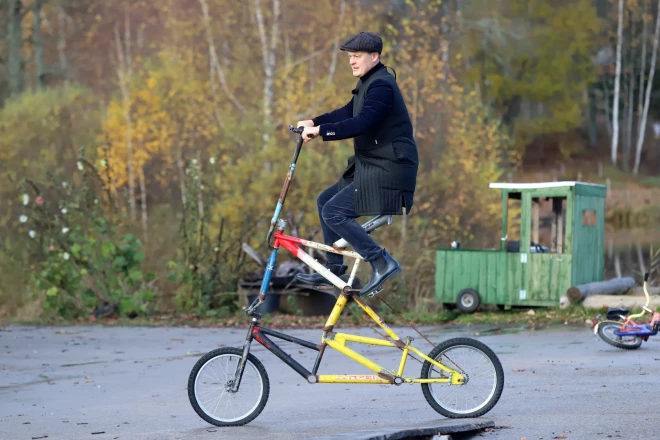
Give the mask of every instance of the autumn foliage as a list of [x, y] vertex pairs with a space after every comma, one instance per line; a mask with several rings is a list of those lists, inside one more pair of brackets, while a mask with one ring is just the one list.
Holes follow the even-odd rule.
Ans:
[[[264, 239], [290, 160], [294, 140], [286, 126], [346, 104], [355, 82], [337, 45], [348, 35], [367, 28], [381, 33], [386, 41], [382, 61], [395, 70], [412, 118], [421, 161], [413, 213], [377, 234], [377, 240], [405, 264], [405, 276], [396, 288], [406, 308], [432, 297], [433, 250], [456, 240], [475, 247], [495, 246], [499, 219], [499, 195], [487, 187], [519, 162], [521, 142], [538, 132], [564, 131], [579, 123], [583, 88], [593, 74], [588, 57], [599, 22], [585, 0], [568, 9], [537, 0], [531, 18], [536, 24], [530, 40], [522, 41], [525, 29], [500, 27], [522, 50], [510, 51], [490, 34], [483, 40], [490, 17], [478, 5], [458, 15], [455, 3], [429, 0], [394, 2], [346, 0], [290, 1], [173, 0], [164, 2], [75, 0], [56, 2], [46, 0], [40, 12], [42, 32], [52, 37], [22, 48], [25, 67], [19, 70], [26, 87], [13, 90], [14, 82], [1, 84], [5, 99], [0, 110], [0, 198], [0, 265], [11, 275], [0, 287], [0, 313], [15, 313], [19, 304], [51, 302], [62, 315], [84, 316], [108, 303], [124, 302], [118, 314], [138, 314], [153, 310], [233, 310], [222, 294], [235, 291], [241, 275], [259, 268], [240, 249], [244, 242], [266, 255]], [[316, 195], [336, 180], [353, 148], [349, 140], [328, 144], [316, 140], [304, 146], [283, 213], [300, 236], [321, 241], [316, 210]], [[54, 213], [69, 205], [79, 210], [85, 205], [73, 195], [52, 190], [65, 181], [80, 191], [95, 191], [94, 216], [106, 217], [107, 227], [79, 215], [76, 240], [39, 229], [51, 223], [31, 212], [35, 196], [49, 194], [44, 202]], [[544, 101], [543, 118], [513, 115], [510, 106], [525, 100]], [[34, 36], [34, 2], [23, 1], [22, 35]], [[516, 24], [525, 13], [519, 0], [500, 11], [502, 20]], [[73, 244], [100, 258], [93, 271], [85, 260], [71, 258]], [[102, 286], [97, 283], [117, 271], [127, 281], [120, 286]], [[139, 259], [130, 261], [116, 260], [122, 248]], [[56, 259], [66, 253], [70, 257], [59, 275]], [[95, 240], [116, 241], [114, 250], [100, 248]], [[559, 85], [568, 77], [577, 78], [571, 89]], [[71, 271], [76, 278], [68, 284], [60, 278]], [[14, 42], [7, 37], [1, 45], [6, 52]], [[524, 43], [541, 45], [541, 54]], [[63, 303], [76, 313], [61, 313]], [[566, 42], [571, 51], [555, 50]]]

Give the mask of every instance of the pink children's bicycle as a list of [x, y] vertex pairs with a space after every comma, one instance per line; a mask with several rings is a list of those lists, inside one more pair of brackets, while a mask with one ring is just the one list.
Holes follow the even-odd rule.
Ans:
[[[631, 350], [639, 348], [643, 341], [648, 341], [649, 337], [657, 334], [660, 329], [660, 312], [654, 310], [649, 308], [650, 302], [650, 296], [647, 289], [647, 284], [650, 273], [646, 273], [644, 279], [643, 288], [646, 298], [646, 303], [641, 312], [637, 314], [626, 316], [629, 311], [627, 308], [609, 308], [606, 313], [606, 318], [604, 321], [600, 315], [595, 319], [593, 326], [595, 335], [596, 334], [607, 343], [618, 348]], [[648, 313], [651, 314], [652, 318], [650, 323], [638, 323], [634, 321]]]

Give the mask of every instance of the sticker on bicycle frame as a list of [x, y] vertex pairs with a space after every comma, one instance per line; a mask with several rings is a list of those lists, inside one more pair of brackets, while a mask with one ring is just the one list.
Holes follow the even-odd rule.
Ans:
[[375, 380], [380, 379], [378, 376], [374, 375], [335, 375], [333, 380]]

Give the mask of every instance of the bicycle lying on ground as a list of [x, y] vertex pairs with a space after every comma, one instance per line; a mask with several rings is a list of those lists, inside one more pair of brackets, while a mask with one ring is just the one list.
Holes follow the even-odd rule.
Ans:
[[[648, 341], [648, 338], [657, 334], [660, 329], [660, 313], [649, 308], [651, 298], [647, 289], [647, 284], [650, 273], [646, 273], [644, 277], [643, 290], [646, 297], [646, 303], [641, 312], [630, 316], [626, 317], [629, 311], [627, 308], [609, 308], [606, 312], [606, 318], [604, 321], [601, 316], [596, 317], [593, 325], [594, 329], [594, 333], [607, 343], [618, 348], [631, 350], [639, 348], [643, 341]], [[633, 320], [635, 320], [644, 316], [647, 312], [652, 315], [651, 323], [639, 324]]]
[[[344, 249], [349, 245], [342, 239], [330, 246], [283, 234], [287, 223], [279, 218], [302, 145], [302, 129], [290, 126], [289, 130], [298, 134], [294, 155], [280, 195], [266, 240], [272, 251], [264, 275], [259, 295], [245, 311], [251, 320], [243, 348], [221, 348], [208, 352], [197, 361], [189, 376], [188, 391], [190, 402], [199, 416], [209, 423], [219, 426], [237, 426], [246, 424], [255, 419], [263, 410], [269, 396], [269, 378], [264, 366], [250, 351], [251, 343], [255, 340], [283, 361], [311, 384], [324, 383], [383, 384], [421, 384], [423, 394], [430, 406], [439, 413], [450, 418], [478, 417], [490, 411], [500, 399], [504, 382], [503, 368], [496, 354], [482, 342], [468, 338], [452, 338], [438, 345], [427, 355], [412, 345], [413, 338], [400, 339], [394, 332], [359, 296], [360, 288], [356, 274], [362, 258], [358, 253]], [[260, 316], [255, 310], [264, 302], [280, 246], [286, 249], [332, 283], [337, 299], [324, 327], [320, 344], [307, 341], [259, 325]], [[349, 300], [355, 302], [388, 336], [389, 340], [335, 332], [334, 328]], [[321, 360], [328, 346], [373, 371], [376, 374], [318, 374]], [[346, 346], [348, 342], [368, 345], [399, 348], [402, 355], [397, 367], [389, 370]], [[303, 246], [339, 254], [355, 260], [350, 273], [337, 277], [298, 246]], [[269, 336], [296, 344], [319, 352], [311, 372], [282, 350]], [[404, 369], [409, 356], [423, 362], [420, 377], [404, 376]], [[369, 232], [391, 222], [391, 216], [378, 216], [362, 225]]]

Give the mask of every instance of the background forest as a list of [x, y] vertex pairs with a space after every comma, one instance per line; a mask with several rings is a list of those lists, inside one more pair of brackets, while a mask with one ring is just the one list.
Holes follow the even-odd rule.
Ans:
[[[347, 103], [355, 83], [339, 43], [359, 30], [377, 31], [385, 41], [382, 61], [395, 70], [410, 111], [421, 160], [413, 214], [378, 232], [378, 239], [406, 268], [393, 289], [403, 307], [414, 309], [433, 299], [434, 250], [457, 240], [465, 247], [495, 247], [499, 244], [500, 197], [488, 187], [489, 182], [582, 179], [611, 184], [613, 192], [630, 180], [653, 189], [660, 161], [660, 104], [657, 91], [658, 0], [345, 0], [162, 0], [0, 0], [0, 319], [77, 318], [110, 307], [120, 316], [150, 315], [159, 312], [229, 315], [235, 311], [238, 280], [259, 268], [241, 248], [245, 242], [265, 256], [265, 236], [287, 169], [295, 140], [285, 128]], [[323, 143], [317, 140], [305, 146], [283, 214], [297, 235], [321, 241], [315, 202], [319, 192], [337, 179], [352, 150], [352, 142]], [[651, 202], [653, 194], [638, 202], [636, 185], [625, 193], [630, 210]]]

